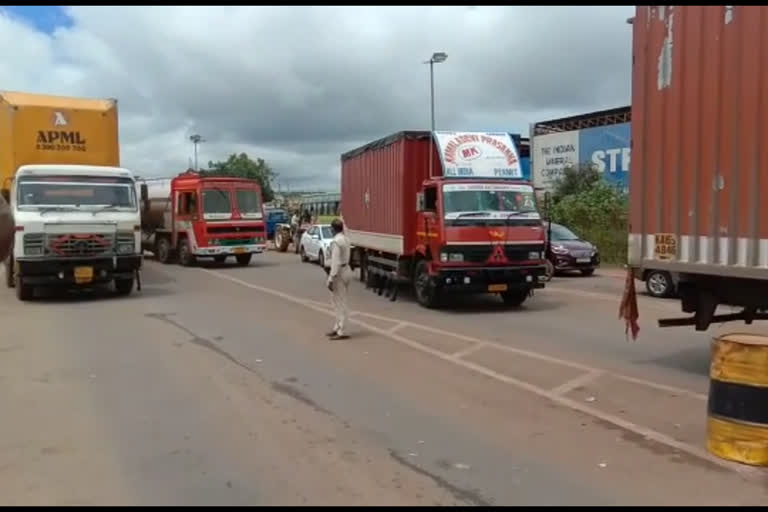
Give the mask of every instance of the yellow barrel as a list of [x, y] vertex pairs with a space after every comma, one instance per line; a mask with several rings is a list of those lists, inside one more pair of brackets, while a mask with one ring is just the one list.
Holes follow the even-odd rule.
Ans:
[[707, 447], [710, 452], [722, 458], [751, 465], [768, 466], [768, 336], [742, 333], [733, 333], [716, 338], [712, 346], [710, 373], [710, 388], [708, 400], [708, 432]]

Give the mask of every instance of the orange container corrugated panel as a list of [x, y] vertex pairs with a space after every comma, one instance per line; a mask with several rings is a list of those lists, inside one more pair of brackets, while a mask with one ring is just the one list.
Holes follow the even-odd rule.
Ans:
[[768, 89], [768, 6], [639, 6], [633, 24], [632, 146], [629, 253], [630, 265], [677, 271], [768, 279]]

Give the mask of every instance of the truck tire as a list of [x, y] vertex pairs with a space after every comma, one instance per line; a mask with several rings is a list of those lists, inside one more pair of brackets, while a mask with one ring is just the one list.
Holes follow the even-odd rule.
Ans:
[[439, 300], [439, 291], [432, 283], [429, 277], [428, 270], [428, 266], [426, 260], [420, 260], [417, 264], [414, 273], [413, 284], [417, 302], [422, 306], [431, 309], [437, 307]]
[[290, 243], [290, 237], [286, 236], [281, 230], [277, 230], [275, 236], [275, 245], [278, 251], [284, 253], [288, 250]]
[[155, 250], [155, 255], [158, 261], [164, 264], [170, 263], [172, 258], [171, 249], [171, 244], [169, 239], [165, 237], [162, 237], [157, 239]]
[[218, 255], [213, 257], [215, 263], [221, 264], [225, 262], [226, 262], [227, 256], [225, 255]]
[[250, 264], [252, 257], [252, 253], [247, 253], [249, 254], [240, 254], [236, 255], [236, 260], [238, 264], [242, 266], [246, 266]]
[[11, 255], [6, 260], [4, 264], [5, 269], [5, 274], [6, 286], [9, 288], [15, 288], [14, 267], [13, 256]]
[[183, 266], [191, 266], [195, 264], [196, 259], [193, 253], [192, 255], [190, 244], [188, 239], [184, 238], [179, 243], [178, 251], [179, 263]]
[[21, 301], [28, 301], [33, 299], [34, 295], [34, 287], [29, 285], [25, 284], [21, 276], [15, 276], [15, 286], [17, 299]]
[[132, 292], [134, 285], [134, 278], [129, 278], [125, 279], [115, 279], [114, 282], [115, 290], [118, 295], [124, 296], [128, 295]]
[[500, 294], [505, 304], [512, 307], [518, 307], [522, 305], [528, 297], [531, 291], [527, 289], [514, 289], [506, 292], [503, 292]]

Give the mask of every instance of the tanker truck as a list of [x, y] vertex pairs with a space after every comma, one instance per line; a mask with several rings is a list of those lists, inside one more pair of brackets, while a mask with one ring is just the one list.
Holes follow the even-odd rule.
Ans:
[[249, 265], [253, 254], [261, 254], [266, 248], [266, 228], [260, 184], [255, 180], [231, 177], [205, 176], [191, 169], [171, 179], [148, 179], [140, 181], [142, 244], [144, 249], [154, 253], [159, 262], [170, 263], [176, 260], [183, 266], [191, 266], [200, 258], [210, 258], [222, 264], [230, 256], [234, 256], [239, 265]]
[[76, 98], [9, 92], [0, 92], [0, 192], [11, 207], [16, 224], [12, 251], [5, 263], [6, 286], [14, 288], [18, 299], [24, 301], [32, 299], [37, 287], [90, 287], [96, 284], [112, 283], [119, 294], [130, 294], [142, 264], [140, 225], [137, 186], [132, 172], [119, 166], [117, 100]]

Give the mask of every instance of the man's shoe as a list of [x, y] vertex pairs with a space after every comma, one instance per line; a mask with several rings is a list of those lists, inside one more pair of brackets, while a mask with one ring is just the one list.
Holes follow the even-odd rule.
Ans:
[[327, 333], [326, 334], [327, 337], [332, 337], [337, 336], [337, 332], [334, 330]]
[[330, 340], [336, 341], [337, 340], [344, 340], [349, 339], [349, 336], [348, 335], [338, 334], [334, 334], [334, 335], [330, 337]]

